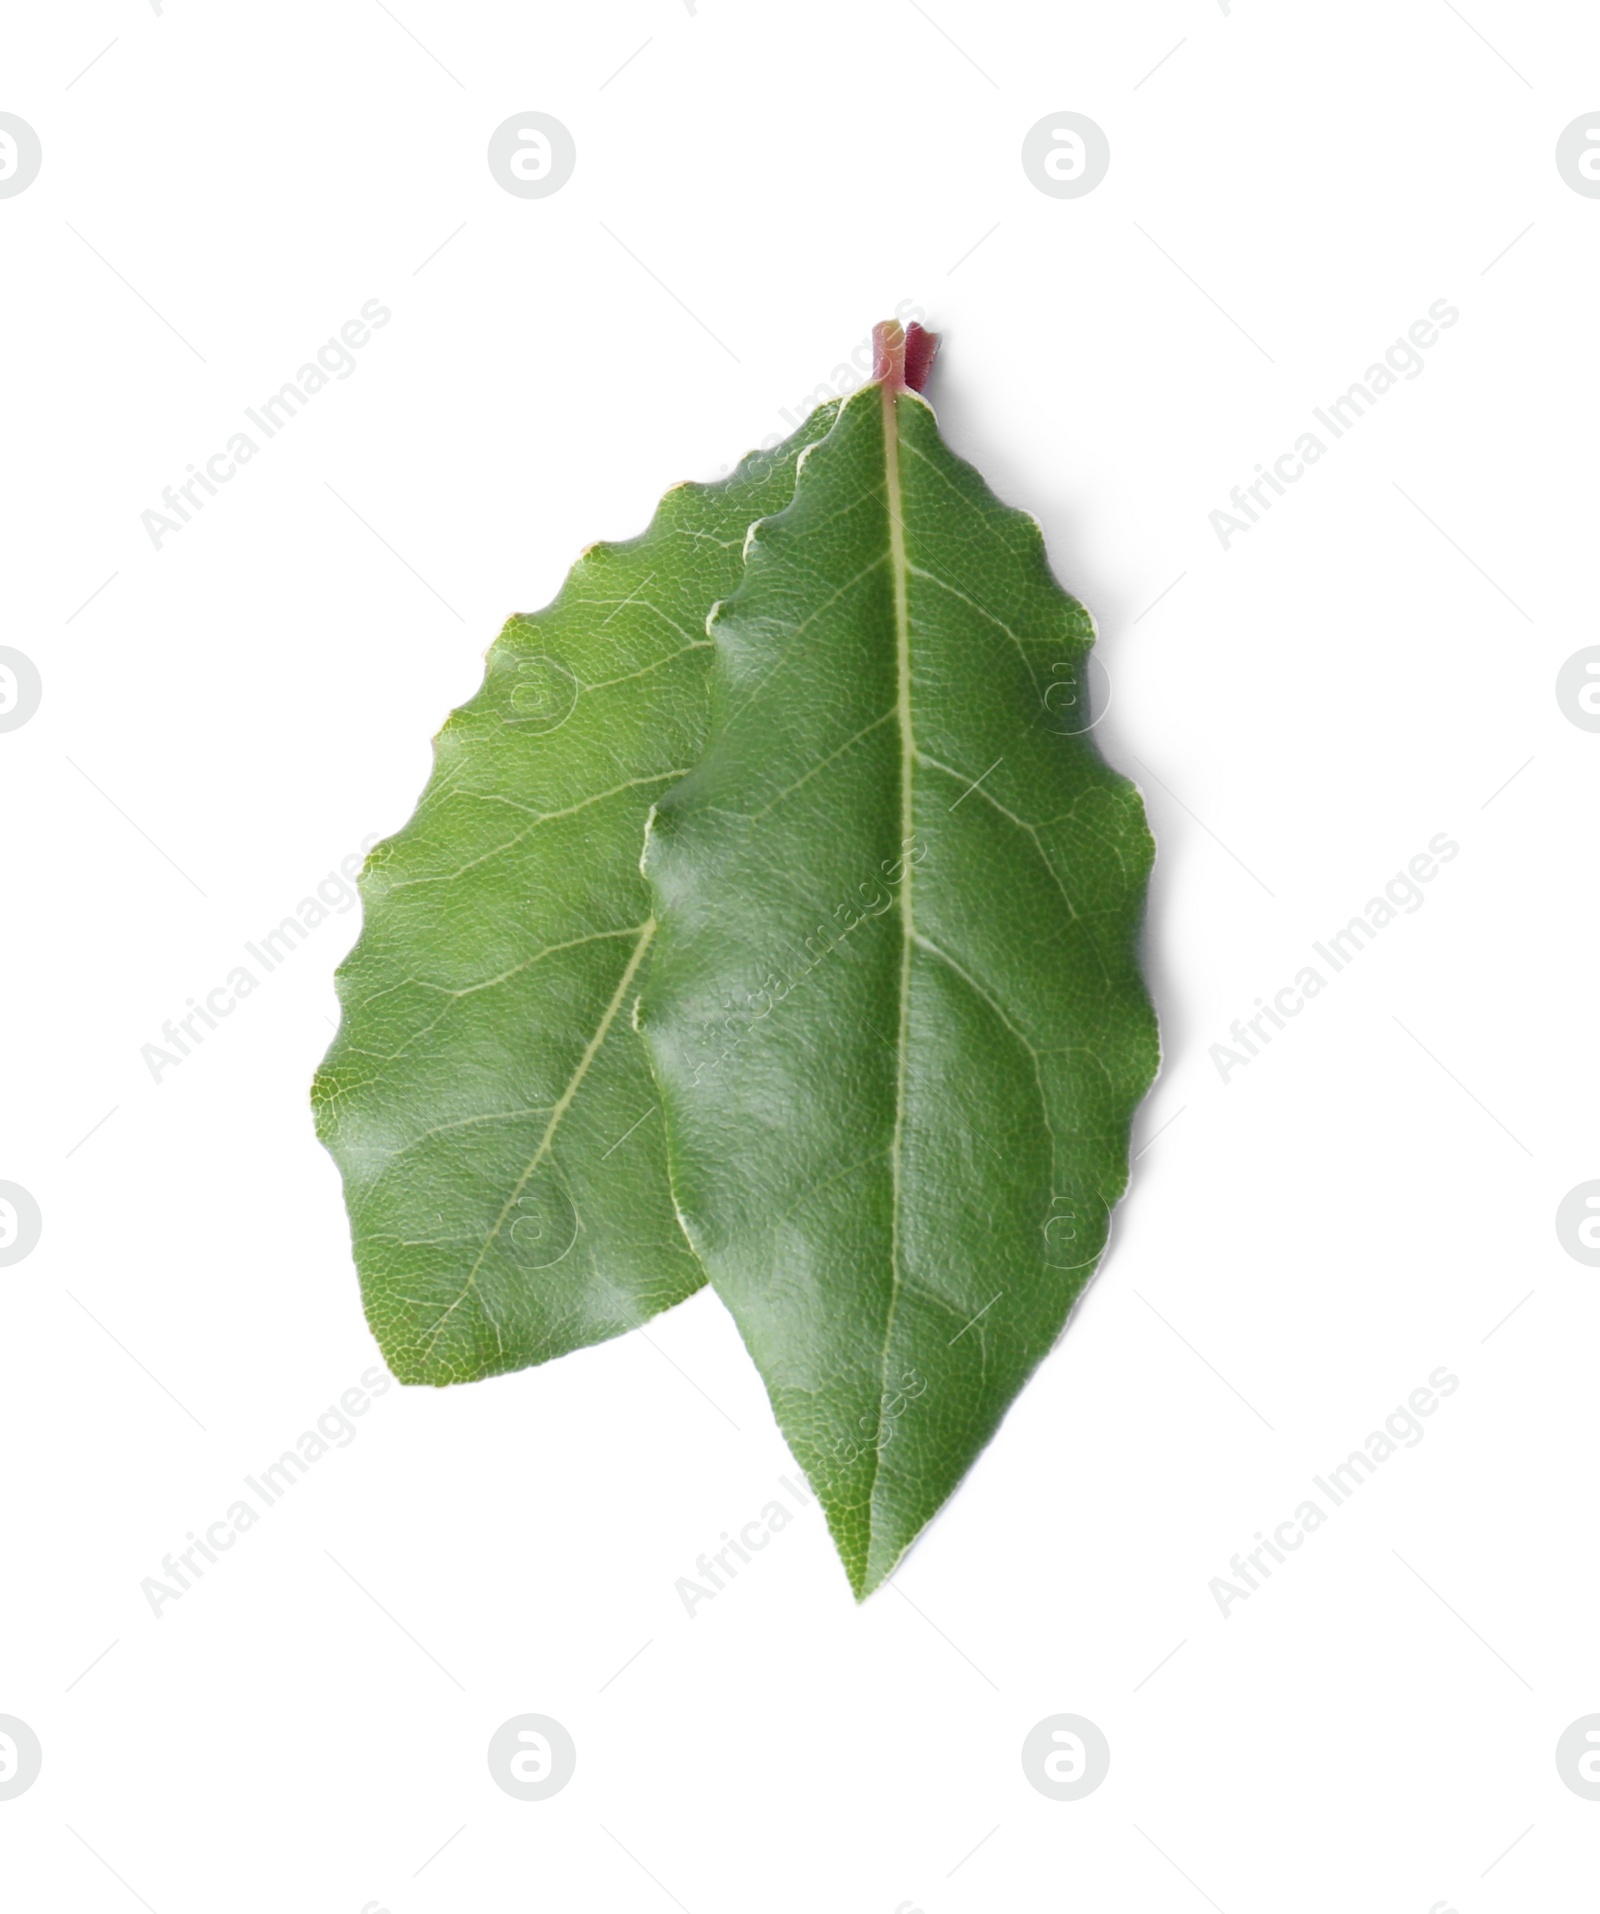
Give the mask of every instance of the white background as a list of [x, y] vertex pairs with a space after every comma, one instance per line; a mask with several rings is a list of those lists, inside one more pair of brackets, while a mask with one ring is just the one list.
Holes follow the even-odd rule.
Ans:
[[[1, 1276], [0, 1707], [38, 1732], [42, 1778], [0, 1809], [5, 1897], [28, 1910], [638, 1910], [1396, 1910], [1576, 1907], [1600, 1819], [1556, 1772], [1560, 1730], [1600, 1707], [1593, 1388], [1600, 1278], [1557, 1241], [1557, 1203], [1600, 1169], [1594, 1126], [1594, 798], [1600, 739], [1562, 714], [1554, 677], [1595, 634], [1595, 307], [1600, 207], [1557, 173], [1559, 131], [1600, 102], [1594, 10], [1491, 0], [1067, 8], [958, 0], [626, 0], [609, 8], [91, 0], [12, 11], [0, 33], [0, 105], [38, 130], [44, 170], [1, 208], [6, 643], [39, 665], [43, 705], [0, 743], [6, 858], [4, 1177], [38, 1198], [43, 1240]], [[1110, 1257], [1071, 1330], [892, 1585], [858, 1611], [814, 1509], [690, 1620], [673, 1585], [792, 1468], [729, 1318], [708, 1292], [633, 1337], [491, 1384], [398, 1391], [157, 1621], [139, 1585], [378, 1359], [361, 1314], [335, 1168], [315, 1142], [306, 1099], [356, 915], [335, 915], [194, 1055], [155, 1084], [139, 1052], [367, 836], [399, 827], [428, 773], [429, 741], [508, 613], [542, 606], [585, 543], [637, 532], [670, 482], [715, 475], [782, 422], [902, 299], [945, 335], [932, 396], [952, 444], [1045, 525], [1058, 574], [1095, 612], [1114, 693], [1104, 745], [1145, 789], [1160, 849], [1148, 944], [1166, 1051]], [[1225, 1620], [1207, 1586], [1442, 1363], [1461, 1386], [1401, 1453]], [[335, 382], [159, 552], [139, 519], [371, 298], [394, 315]], [[1441, 830], [1461, 854], [1270, 1048], [1224, 1083], [1208, 1052]], [[1224, 550], [1207, 517], [1442, 298], [1461, 318], [1258, 525]], [[535, 1805], [496, 1789], [484, 1756], [493, 1729], [528, 1710], [565, 1722], [579, 1749], [572, 1785]], [[1018, 1759], [1025, 1732], [1054, 1712], [1088, 1715], [1111, 1743], [1109, 1780], [1075, 1804], [1036, 1793]], [[489, 175], [488, 134], [526, 108], [572, 129], [578, 169], [552, 198], [514, 199]], [[1110, 175], [1082, 199], [1046, 197], [1021, 168], [1027, 128], [1069, 108], [1106, 129]]]

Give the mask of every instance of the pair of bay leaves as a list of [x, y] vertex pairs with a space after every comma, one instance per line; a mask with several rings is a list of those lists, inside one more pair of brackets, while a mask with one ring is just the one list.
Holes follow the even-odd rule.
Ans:
[[312, 1093], [319, 1132], [341, 1170], [368, 1322], [401, 1382], [443, 1385], [514, 1371], [621, 1334], [711, 1283], [735, 1318], [788, 1444], [817, 1494], [857, 1598], [879, 1586], [955, 1488], [1059, 1333], [1099, 1259], [1126, 1176], [1130, 1121], [1158, 1066], [1158, 1036], [1138, 960], [1152, 843], [1137, 789], [1105, 764], [1088, 727], [1089, 614], [1053, 580], [1038, 523], [1006, 505], [944, 443], [920, 390], [935, 341], [880, 325], [873, 381], [716, 483], [674, 487], [642, 537], [588, 548], [547, 611], [511, 619], [488, 654], [484, 687], [439, 732], [432, 777], [410, 822], [373, 850], [362, 878], [363, 932], [337, 976], [344, 1017]]

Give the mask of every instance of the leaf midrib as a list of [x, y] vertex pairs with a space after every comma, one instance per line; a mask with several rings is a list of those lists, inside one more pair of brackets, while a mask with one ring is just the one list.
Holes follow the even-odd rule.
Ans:
[[653, 915], [645, 925], [613, 994], [564, 1091], [553, 1108], [541, 1139], [484, 1241], [456, 1299], [442, 1313], [421, 1359], [430, 1360], [448, 1319], [476, 1286], [477, 1274], [532, 1175], [546, 1157], [557, 1130], [575, 1098], [588, 1071], [606, 1039], [658, 926]]
[[874, 1424], [874, 1460], [867, 1506], [866, 1552], [860, 1568], [863, 1585], [870, 1570], [877, 1491], [883, 1458], [882, 1423], [895, 1318], [902, 1282], [902, 1168], [909, 1052], [908, 1029], [911, 961], [916, 937], [913, 909], [913, 866], [914, 776], [917, 755], [912, 721], [908, 564], [906, 549], [900, 474], [897, 393], [892, 377], [882, 384], [885, 497], [889, 537], [889, 561], [895, 620], [897, 689], [896, 712], [900, 738], [900, 779], [899, 912], [901, 939], [897, 1041], [895, 1114], [890, 1153], [891, 1179], [891, 1260], [889, 1301], [884, 1324], [879, 1397]]

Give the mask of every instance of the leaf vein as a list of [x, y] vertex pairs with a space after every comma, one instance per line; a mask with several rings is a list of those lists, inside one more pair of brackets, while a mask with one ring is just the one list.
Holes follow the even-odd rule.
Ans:
[[1001, 630], [1012, 642], [1027, 671], [1035, 694], [1042, 696], [1038, 679], [1031, 658], [1017, 633], [1003, 620], [956, 587], [932, 572], [916, 567], [910, 567], [912, 574], [940, 588]]
[[892, 708], [878, 718], [870, 722], [814, 764], [799, 778], [779, 792], [765, 805], [755, 812], [745, 813], [714, 806], [719, 814], [749, 823], [756, 822], [767, 815], [849, 751], [862, 740], [897, 716], [896, 710]]
[[[655, 918], [649, 919], [595, 1031], [559, 1100], [555, 1103], [541, 1140], [489, 1231], [457, 1297], [443, 1312], [422, 1355], [423, 1362], [430, 1358], [450, 1316], [475, 1287], [479, 1270], [532, 1175], [547, 1155], [556, 1132], [612, 1026], [617, 1013], [645, 955], [656, 928]], [[479, 1293], [479, 1306], [486, 1319], [492, 1321]]]
[[502, 794], [460, 791], [454, 795], [477, 802], [496, 803], [531, 814], [534, 820], [524, 831], [470, 860], [451, 873], [395, 880], [386, 887], [389, 892], [418, 887], [454, 883], [468, 872], [516, 847], [540, 825], [573, 816], [594, 805], [633, 789], [683, 778], [688, 773], [680, 768], [647, 777], [628, 780], [557, 810], [535, 813], [532, 808]]

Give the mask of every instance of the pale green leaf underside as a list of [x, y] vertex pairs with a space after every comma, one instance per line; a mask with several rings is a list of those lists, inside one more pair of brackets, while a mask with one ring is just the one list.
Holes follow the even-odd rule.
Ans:
[[362, 878], [363, 933], [338, 974], [343, 1020], [312, 1092], [319, 1133], [341, 1168], [367, 1317], [389, 1364], [402, 1381], [445, 1384], [516, 1369], [616, 1335], [690, 1295], [705, 1279], [673, 1215], [658, 1098], [630, 1013], [651, 952], [651, 899], [638, 864], [648, 807], [698, 761], [706, 743], [711, 652], [706, 613], [738, 581], [748, 526], [788, 502], [799, 452], [827, 429], [835, 408], [825, 408], [776, 451], [754, 454], [722, 483], [675, 487], [639, 539], [589, 548], [548, 610], [511, 619], [489, 652], [484, 686], [439, 732], [433, 774], [410, 822], [374, 850]]
[[819, 1494], [857, 1595], [878, 1585], [956, 1486], [1060, 1331], [1099, 1258], [1126, 1177], [1130, 1120], [1159, 1063], [1156, 1027], [1137, 961], [1152, 843], [1137, 790], [1108, 767], [1073, 713], [1085, 710], [1089, 617], [1052, 579], [1037, 523], [1002, 504], [942, 442], [927, 404], [871, 386], [844, 403], [829, 435], [804, 455], [792, 504], [753, 533], [742, 584], [717, 613], [711, 750], [697, 770], [661, 797], [645, 854], [659, 928], [639, 1011], [667, 1117], [674, 1193], [689, 1236], [765, 1379], [780, 1427]]

